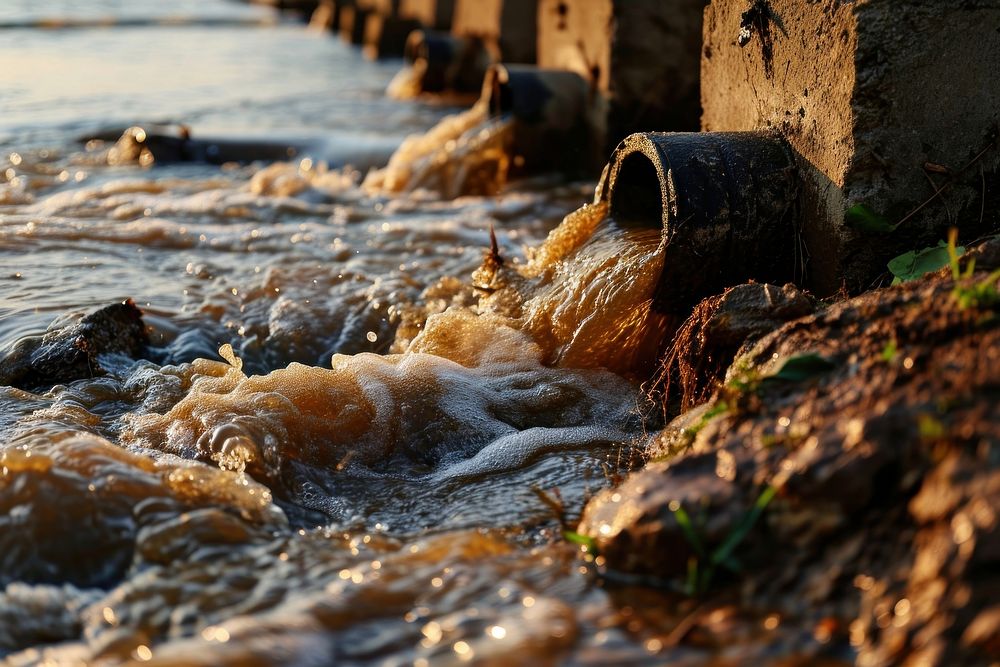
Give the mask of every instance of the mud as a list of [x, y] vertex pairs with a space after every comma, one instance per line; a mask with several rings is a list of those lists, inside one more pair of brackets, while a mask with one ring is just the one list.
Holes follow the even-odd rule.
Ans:
[[[860, 664], [984, 664], [997, 660], [995, 598], [1000, 541], [996, 511], [1000, 501], [1000, 475], [997, 461], [1000, 326], [993, 299], [963, 304], [962, 292], [991, 278], [984, 270], [956, 284], [948, 274], [869, 293], [785, 325], [763, 338], [730, 366], [725, 383], [700, 410], [679, 417], [650, 448], [651, 463], [615, 489], [604, 491], [586, 508], [579, 530], [592, 536], [610, 571], [650, 576], [662, 585], [684, 587], [694, 568], [709, 600], [728, 599], [812, 632], [806, 640]], [[996, 248], [977, 250], [982, 270], [992, 268]]]

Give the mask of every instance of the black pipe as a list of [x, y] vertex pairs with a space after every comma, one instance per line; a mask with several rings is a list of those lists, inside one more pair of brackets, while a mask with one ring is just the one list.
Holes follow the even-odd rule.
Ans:
[[652, 226], [663, 229], [666, 258], [654, 304], [658, 312], [685, 314], [702, 298], [722, 292], [726, 287], [754, 280], [779, 284], [794, 281], [798, 273], [796, 263], [799, 179], [791, 149], [783, 139], [765, 133], [640, 133], [629, 136], [615, 149], [599, 195], [610, 203], [610, 217], [621, 226]]
[[[113, 164], [129, 164], [138, 163], [143, 166], [189, 163], [220, 165], [227, 163], [277, 162], [308, 156], [333, 168], [349, 163], [361, 169], [384, 165], [396, 147], [391, 141], [384, 144], [360, 145], [350, 141], [338, 141], [334, 138], [300, 139], [296, 140], [229, 137], [192, 137], [185, 125], [175, 129], [161, 125], [146, 129], [137, 126], [126, 129], [109, 152], [108, 161]], [[106, 133], [82, 138], [84, 142], [95, 138], [111, 136]]]
[[460, 37], [441, 32], [425, 30], [417, 30], [409, 34], [403, 56], [407, 62], [421, 71], [420, 87], [422, 92], [439, 93], [448, 91], [462, 93], [479, 93], [488, 68], [492, 61], [492, 57], [481, 39], [473, 37]]
[[601, 142], [595, 135], [597, 126], [593, 119], [594, 107], [589, 84], [576, 73], [565, 70], [547, 70], [529, 66], [501, 65], [491, 66], [484, 80], [483, 91], [492, 117], [511, 117], [514, 123], [513, 156], [511, 170], [514, 175], [527, 172], [558, 171], [574, 176], [592, 173], [599, 168]]

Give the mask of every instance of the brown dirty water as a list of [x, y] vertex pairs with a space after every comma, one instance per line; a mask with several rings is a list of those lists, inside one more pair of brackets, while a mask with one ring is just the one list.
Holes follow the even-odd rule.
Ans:
[[[618, 226], [592, 194], [595, 185], [544, 178], [507, 182], [512, 125], [478, 105], [463, 111], [382, 95], [398, 64], [369, 63], [337, 42], [282, 23], [263, 28], [197, 27], [198, 15], [244, 16], [251, 9], [230, 3], [181, 1], [177, 7], [193, 16], [187, 27], [86, 29], [57, 34], [25, 28], [0, 49], [0, 56], [19, 63], [8, 115], [0, 121], [0, 487], [0, 659], [4, 664], [379, 665], [844, 665], [852, 652], [767, 608], [744, 605], [731, 591], [703, 597], [684, 595], [674, 583], [616, 570], [573, 530], [586, 505], [643, 463], [646, 447], [664, 425], [646, 390], [672, 324], [651, 309], [666, 243], [660, 231]], [[195, 133], [285, 137], [289, 130], [335, 137], [350, 158], [399, 147], [383, 168], [364, 171], [307, 154], [268, 165], [163, 165], [118, 136], [128, 128], [190, 124]], [[53, 57], [58, 51], [108, 61], [107, 75], [126, 85], [88, 86], [82, 69]], [[28, 0], [0, 7], [0, 19], [25, 25], [47, 18]], [[160, 6], [156, 0], [103, 0], [101, 10], [120, 16]], [[60, 0], [44, 10], [91, 18], [86, 3]], [[132, 326], [140, 308], [145, 330]]]
[[[506, 185], [510, 125], [477, 107], [461, 112], [381, 97], [394, 68], [362, 61], [341, 45], [281, 24], [253, 30], [250, 55], [237, 28], [166, 27], [53, 33], [23, 29], [0, 52], [26, 65], [15, 71], [20, 88], [0, 132], [0, 376], [0, 658], [7, 664], [568, 664], [727, 663], [725, 637], [753, 628], [749, 655], [770, 656], [787, 635], [724, 607], [694, 624], [695, 601], [646, 587], [606, 586], [596, 560], [562, 538], [562, 528], [537, 490], [558, 498], [569, 518], [579, 516], [586, 499], [641, 460], [640, 448], [656, 424], [639, 384], [661, 341], [650, 298], [662, 257], [660, 234], [618, 228], [600, 204], [587, 204], [594, 186], [542, 179]], [[195, 132], [251, 130], [279, 136], [290, 128], [346, 135], [361, 149], [394, 141], [401, 148], [384, 169], [366, 174], [305, 155], [295, 161], [245, 166], [160, 165], [115, 138], [126, 128], [180, 120]], [[119, 80], [154, 79], [174, 42], [192, 71], [186, 85], [167, 67], [157, 91], [71, 86], [76, 69], [27, 71], [60, 43], [86, 57], [102, 51]], [[209, 99], [214, 81], [198, 79], [187, 45], [196, 42], [202, 59], [234, 80]], [[37, 19], [31, 2], [2, 9], [22, 24]], [[144, 332], [128, 327], [129, 299], [143, 312]], [[228, 12], [228, 3], [184, 4], [184, 11]], [[88, 9], [68, 0], [48, 8], [75, 15]], [[250, 74], [275, 84], [257, 91], [243, 83]], [[484, 263], [492, 227], [498, 246]]]

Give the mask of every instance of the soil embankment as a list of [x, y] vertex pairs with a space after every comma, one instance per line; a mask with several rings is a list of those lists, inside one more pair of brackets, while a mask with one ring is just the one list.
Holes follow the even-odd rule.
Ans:
[[[991, 241], [974, 250], [977, 272], [956, 280], [950, 270], [831, 305], [781, 326], [739, 354], [705, 403], [675, 420], [653, 443], [649, 464], [617, 488], [604, 491], [586, 507], [579, 531], [592, 536], [610, 571], [625, 572], [683, 588], [707, 598], [705, 617], [690, 623], [692, 633], [723, 603], [759, 611], [764, 622], [806, 628], [802, 641], [824, 646], [822, 654], [856, 660], [857, 664], [988, 664], [1000, 658], [1000, 609], [996, 606], [1000, 552], [997, 512], [1000, 505], [1000, 316], [995, 269], [1000, 263], [1000, 243]], [[709, 355], [714, 325], [740, 326], [715, 315], [724, 299], [709, 299], [686, 326], [699, 354]], [[782, 293], [772, 307], [780, 310], [795, 300]], [[681, 372], [686, 350], [671, 355]], [[685, 396], [697, 396], [704, 388], [683, 386]], [[767, 321], [766, 303], [755, 320]]]

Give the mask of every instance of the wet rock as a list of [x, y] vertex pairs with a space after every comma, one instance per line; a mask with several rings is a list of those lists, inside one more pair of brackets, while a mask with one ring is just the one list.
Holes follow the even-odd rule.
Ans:
[[149, 341], [142, 317], [142, 313], [132, 300], [128, 299], [122, 303], [110, 305], [85, 316], [74, 322], [51, 328], [44, 335], [28, 337], [18, 341], [0, 361], [0, 384], [23, 389], [31, 389], [101, 375], [106, 372], [98, 360], [101, 355], [118, 353], [135, 358]]
[[769, 284], [755, 284], [751, 283], [730, 288], [720, 295], [703, 300], [679, 329], [663, 361], [657, 383], [662, 388], [665, 404], [669, 404], [672, 391], [679, 384], [682, 409], [688, 409], [708, 398], [741, 348], [752, 343], [789, 321], [811, 314], [816, 307], [812, 297], [790, 284], [780, 287]]
[[[863, 295], [787, 324], [765, 336], [729, 368], [726, 382], [699, 413], [683, 416], [662, 434], [660, 452], [681, 451], [634, 474], [618, 488], [604, 491], [586, 507], [579, 530], [594, 537], [609, 568], [682, 583], [692, 565], [704, 571], [734, 538], [741, 572], [729, 588], [748, 607], [773, 611], [801, 627], [815, 627], [814, 639], [855, 653], [859, 664], [983, 664], [997, 660], [995, 596], [999, 586], [1000, 541], [996, 508], [1000, 506], [1000, 407], [1000, 322], [995, 298], [963, 304], [961, 289], [997, 290], [984, 271], [961, 283], [940, 275]], [[755, 522], [748, 520], [769, 489], [775, 494]], [[977, 251], [988, 270], [991, 249]], [[678, 510], [690, 519], [691, 531], [683, 527]], [[726, 581], [716, 577], [711, 586], [725, 587]]]

